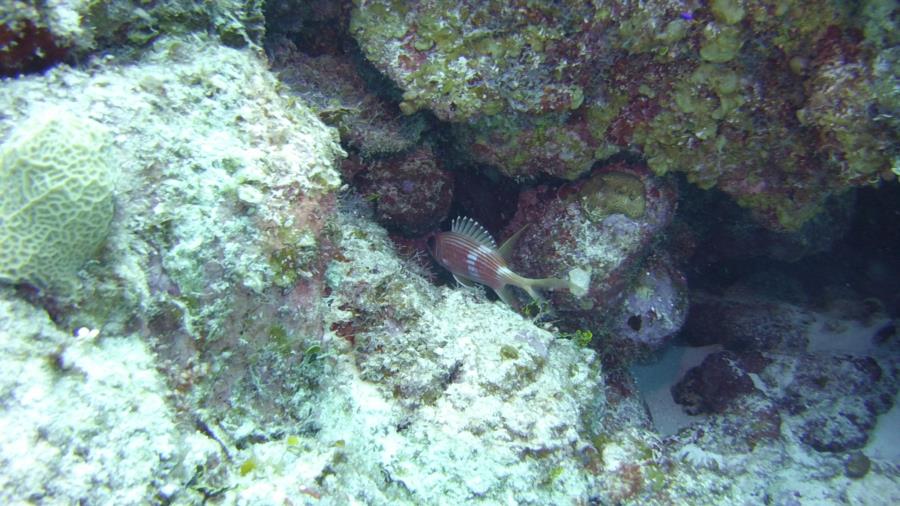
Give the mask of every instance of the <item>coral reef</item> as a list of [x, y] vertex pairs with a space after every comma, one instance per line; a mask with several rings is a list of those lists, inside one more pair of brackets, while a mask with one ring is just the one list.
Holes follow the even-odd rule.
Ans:
[[577, 287], [572, 294], [557, 292], [553, 295], [554, 306], [567, 327], [586, 329], [614, 340], [607, 341], [620, 357], [630, 355], [622, 349], [640, 349], [657, 348], [680, 327], [686, 307], [686, 288], [681, 274], [664, 260], [646, 261], [657, 239], [671, 220], [675, 210], [676, 191], [671, 182], [653, 176], [645, 166], [621, 162], [596, 169], [588, 178], [556, 188], [541, 186], [521, 192], [516, 214], [506, 228], [507, 236], [527, 225], [514, 252], [514, 264], [525, 275], [532, 277], [559, 277], [571, 279]]
[[299, 97], [312, 108], [323, 122], [338, 129], [343, 143], [349, 151], [357, 153], [365, 160], [380, 156], [389, 156], [411, 148], [417, 143], [426, 125], [424, 115], [402, 116], [395, 105], [389, 103], [368, 90], [354, 63], [347, 56], [327, 54], [311, 56], [300, 51], [291, 41], [282, 39], [272, 45], [269, 51], [273, 56], [273, 66], [277, 71], [280, 79]]
[[[129, 335], [151, 346], [155, 364], [165, 375], [177, 411], [204, 430], [194, 442], [202, 448], [196, 465], [171, 484], [143, 478], [146, 492], [132, 500], [137, 503], [176, 492], [190, 498], [227, 481], [226, 457], [218, 447], [226, 440], [221, 426], [240, 427], [246, 416], [266, 424], [266, 431], [282, 432], [304, 417], [322, 366], [316, 347], [324, 331], [323, 275], [330, 257], [329, 224], [340, 179], [334, 163], [343, 154], [334, 131], [323, 125], [308, 108], [276, 93], [278, 82], [255, 50], [233, 50], [200, 35], [160, 40], [138, 61], [107, 59], [102, 71], [87, 72], [59, 67], [42, 76], [32, 76], [5, 83], [3, 133], [9, 133], [14, 125], [26, 125], [31, 111], [63, 105], [73, 115], [90, 117], [105, 125], [113, 142], [103, 150], [104, 164], [122, 168], [116, 215], [100, 260], [84, 266], [84, 288], [74, 300], [41, 299], [60, 328], [98, 328], [106, 340]], [[69, 467], [59, 470], [74, 486], [50, 494], [66, 503], [79, 479]], [[69, 161], [91, 161], [69, 148]], [[68, 135], [73, 143], [92, 134], [87, 131]], [[109, 206], [108, 195], [95, 190], [98, 201]], [[38, 97], [25, 104], [14, 97]], [[212, 450], [203, 442], [215, 437]]]
[[[894, 403], [900, 382], [896, 345], [884, 336], [893, 327], [879, 306], [869, 301], [855, 302], [833, 298], [826, 308], [817, 308], [795, 293], [752, 281], [756, 276], [733, 285], [723, 296], [693, 291], [691, 312], [683, 331], [685, 340], [696, 345], [722, 345], [729, 351], [714, 351], [699, 365], [689, 370], [672, 390], [673, 398], [693, 413], [713, 413], [732, 424], [744, 419], [748, 408], [766, 406], [777, 414], [784, 432], [818, 452], [840, 453], [863, 447], [873, 432], [876, 418], [890, 409]], [[795, 302], [784, 302], [784, 295]]]
[[[583, 418], [591, 415], [581, 407], [602, 405], [602, 385], [597, 384], [600, 369], [591, 352], [554, 337], [500, 304], [487, 303], [476, 293], [434, 287], [394, 257], [385, 232], [357, 218], [342, 223], [344, 261], [332, 264], [328, 274], [333, 300], [332, 346], [351, 351], [339, 353], [335, 377], [329, 380], [330, 400], [319, 415], [328, 437], [345, 440], [346, 461], [340, 468], [357, 469], [364, 452], [384, 455], [380, 467], [398, 487], [371, 494], [390, 494], [394, 502], [433, 503], [450, 498], [492, 501], [509, 494], [522, 500], [549, 502], [572, 496], [587, 497], [592, 479], [579, 468], [579, 453], [588, 444]], [[346, 424], [337, 425], [327, 421], [335, 409], [358, 413], [383, 428], [363, 435]], [[355, 472], [340, 472], [325, 482], [353, 494], [360, 485], [347, 480]], [[351, 397], [350, 382], [362, 380], [367, 390], [367, 400]]]
[[688, 314], [688, 293], [686, 280], [680, 270], [673, 266], [671, 260], [658, 256], [645, 262], [623, 294], [620, 304], [606, 321], [604, 326], [606, 332], [614, 341], [606, 345], [617, 350], [617, 353], [628, 354], [625, 350], [634, 347], [636, 352], [654, 351], [661, 348], [682, 329]]
[[[9, 83], [10, 96], [42, 97], [28, 106], [39, 108], [64, 103], [73, 114], [90, 115], [106, 126], [115, 142], [104, 151], [105, 162], [122, 170], [117, 215], [101, 260], [86, 267], [83, 291], [78, 299], [54, 309], [54, 318], [64, 325], [100, 328], [111, 335], [121, 335], [138, 326], [153, 343], [174, 387], [188, 394], [179, 399], [186, 406], [239, 406], [260, 416], [281, 419], [305, 398], [296, 391], [309, 382], [308, 371], [293, 366], [322, 333], [322, 277], [328, 257], [327, 225], [339, 179], [334, 160], [342, 154], [334, 132], [325, 126], [305, 107], [275, 93], [277, 82], [253, 50], [237, 51], [196, 36], [158, 41], [137, 66], [110, 60], [102, 72], [56, 69], [47, 74]], [[24, 123], [29, 111], [12, 101], [3, 104], [9, 113], [2, 130]], [[289, 367], [295, 372], [286, 376], [272, 371]]]
[[[500, 2], [477, 2], [461, 5], [450, 2], [412, 2], [375, 1], [357, 5], [352, 14], [350, 29], [369, 60], [405, 89], [401, 109], [411, 112], [423, 107], [430, 108], [441, 119], [457, 121], [476, 116], [499, 114], [512, 111], [541, 112], [577, 109], [583, 100], [582, 80], [588, 78], [592, 61], [603, 58], [604, 40], [599, 34], [608, 22], [596, 23], [594, 7], [577, 2], [564, 2], [558, 5], [522, 6]], [[584, 28], [586, 20], [594, 25]]]
[[44, 312], [16, 298], [7, 287], [0, 290], [0, 390], [4, 398], [0, 421], [0, 451], [4, 470], [0, 475], [0, 501], [10, 504], [34, 501], [69, 503], [81, 501], [136, 504], [158, 495], [160, 488], [176, 485], [192, 470], [181, 467], [187, 446], [181, 445], [190, 435], [179, 430], [174, 413], [167, 401], [170, 391], [156, 369], [157, 361], [145, 341], [138, 335], [114, 338], [97, 337], [96, 330], [82, 328], [73, 336], [57, 329]]
[[508, 177], [523, 179], [545, 174], [570, 180], [576, 179], [590, 170], [594, 161], [606, 158], [620, 150], [592, 133], [591, 126], [584, 114], [547, 113], [537, 117], [513, 113], [472, 119], [466, 123], [452, 125], [457, 155], [495, 168]]
[[679, 170], [701, 188], [719, 187], [752, 212], [759, 222], [775, 231], [796, 230], [818, 213], [827, 197], [892, 176], [898, 157], [896, 93], [892, 92], [897, 59], [888, 19], [895, 19], [896, 8], [874, 0], [857, 10], [830, 2], [716, 2], [700, 7], [684, 2], [616, 2], [600, 5], [565, 2], [542, 7], [486, 1], [463, 5], [442, 2], [398, 3], [385, 0], [358, 4], [352, 13], [350, 30], [367, 57], [405, 91], [400, 109], [409, 113], [425, 107], [454, 124], [459, 149], [478, 162], [490, 164], [508, 176], [529, 177], [546, 174], [573, 179], [587, 172], [593, 163], [624, 149], [640, 152], [656, 174]]
[[113, 168], [104, 153], [109, 142], [102, 127], [97, 123], [58, 109], [49, 109], [26, 119], [0, 148], [0, 279], [15, 283], [29, 283], [40, 288], [55, 290], [63, 294], [71, 294], [77, 285], [76, 272], [96, 251], [106, 238], [113, 215], [113, 194], [116, 176]]
[[442, 169], [442, 164], [430, 146], [425, 145], [412, 151], [388, 158], [375, 161], [367, 165], [363, 173], [357, 175], [357, 187], [364, 197], [375, 203], [375, 216], [381, 224], [390, 230], [397, 231], [408, 236], [418, 236], [430, 231], [447, 218], [453, 194], [454, 180], [450, 173]]
[[186, 1], [165, 2], [156, 4], [144, 4], [130, 0], [103, 0], [86, 2], [76, 8], [82, 22], [84, 40], [79, 43], [84, 46], [94, 48], [143, 47], [165, 34], [174, 35], [209, 30], [224, 44], [231, 47], [244, 47], [249, 44], [260, 43], [264, 30], [263, 3], [253, 0], [227, 0], [223, 2], [198, 3]]
[[[681, 42], [691, 47], [702, 33], [699, 55], [656, 72], [664, 76], [656, 82], [643, 82], [658, 109], [651, 117], [634, 121], [631, 142], [640, 146], [650, 165], [658, 173], [673, 170], [685, 171], [691, 181], [705, 188], [716, 186], [732, 196], [764, 225], [775, 230], [796, 230], [815, 215], [829, 195], [841, 193], [850, 187], [876, 182], [893, 164], [890, 145], [896, 145], [896, 132], [879, 126], [882, 120], [873, 112], [877, 99], [872, 71], [879, 49], [855, 37], [855, 17], [829, 2], [781, 5], [772, 16], [766, 1], [748, 4], [741, 23], [731, 24], [714, 14], [714, 20], [693, 19], [693, 28]], [[853, 95], [839, 121], [813, 119], [820, 113], [825, 117], [843, 93]], [[622, 70], [654, 75], [646, 69], [622, 66]], [[622, 81], [638, 78], [643, 74], [631, 74]], [[646, 93], [635, 92], [632, 102]], [[826, 100], [818, 96], [823, 93], [833, 95]], [[853, 123], [853, 127], [844, 127], [843, 120]]]
[[744, 416], [742, 412], [749, 404], [775, 406], [786, 429], [796, 434], [799, 440], [820, 452], [840, 452], [864, 446], [875, 424], [876, 417], [889, 409], [898, 390], [898, 371], [896, 362], [881, 365], [870, 357], [822, 356], [803, 354], [795, 356], [754, 352], [719, 352], [708, 356], [701, 365], [690, 371], [673, 389], [673, 398], [696, 413], [710, 412]]
[[[896, 303], [896, 250], [885, 222], [896, 216], [896, 193], [859, 189], [856, 200], [843, 191], [884, 177], [896, 150], [896, 7], [885, 2], [670, 1], [584, 3], [325, 1], [138, 2], [77, 0], [0, 6], [0, 43], [11, 20], [28, 20], [67, 52], [65, 59], [29, 60], [38, 44], [0, 53], [0, 64], [11, 65], [0, 96], [4, 165], [19, 166], [21, 141], [39, 110], [65, 110], [78, 132], [54, 135], [60, 146], [103, 134], [112, 141], [54, 158], [98, 160], [119, 171], [111, 220], [103, 213], [103, 247], [75, 268], [82, 288], [66, 298], [51, 290], [32, 291], [18, 274], [0, 281], [0, 502], [70, 504], [642, 504], [890, 504], [900, 502], [900, 469], [895, 436], [900, 360]], [[500, 240], [524, 229], [510, 266], [525, 275], [567, 277], [572, 287], [518, 313], [483, 291], [444, 283], [415, 252], [445, 218], [464, 213], [484, 223]], [[721, 197], [686, 182], [727, 193], [772, 231], [751, 224], [745, 211], [723, 211]], [[672, 339], [689, 312], [685, 272], [690, 274], [692, 305], [683, 338]], [[374, 73], [359, 51], [395, 83]], [[110, 210], [107, 186], [97, 196]], [[3, 193], [22, 187], [4, 180]]]
[[84, 58], [101, 50], [109, 50], [124, 53], [141, 51], [156, 39], [166, 34], [181, 35], [208, 30], [216, 35], [222, 43], [232, 47], [244, 47], [249, 44], [260, 43], [264, 33], [262, 3], [255, 0], [232, 0], [202, 3], [181, 0], [157, 3], [150, 3], [131, 0], [75, 0], [62, 2], [7, 2], [0, 7], [0, 77], [42, 71], [68, 58], [75, 59]]

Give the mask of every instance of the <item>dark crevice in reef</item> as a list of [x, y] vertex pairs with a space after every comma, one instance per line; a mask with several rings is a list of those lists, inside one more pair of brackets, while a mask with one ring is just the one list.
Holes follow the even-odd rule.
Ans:
[[14, 77], [24, 74], [32, 74], [41, 73], [63, 61], [68, 57], [69, 50], [64, 45], [60, 45], [52, 33], [47, 28], [38, 26], [30, 20], [24, 19], [18, 19], [0, 25], [0, 77]]
[[[841, 220], [842, 223], [828, 223], [830, 232], [804, 229], [794, 235], [770, 232], [752, 223], [744, 210], [718, 192], [701, 190], [684, 185], [682, 194], [680, 219], [685, 220], [696, 234], [693, 256], [686, 270], [692, 289], [721, 293], [737, 283], [749, 283], [760, 293], [775, 299], [824, 307], [834, 300], [843, 298], [870, 299], [892, 317], [900, 316], [900, 230], [896, 225], [900, 217], [900, 184], [886, 183], [879, 188], [863, 188], [855, 191], [855, 195], [838, 196], [843, 203], [832, 202], [818, 220]], [[824, 242], [817, 247], [816, 241]]]

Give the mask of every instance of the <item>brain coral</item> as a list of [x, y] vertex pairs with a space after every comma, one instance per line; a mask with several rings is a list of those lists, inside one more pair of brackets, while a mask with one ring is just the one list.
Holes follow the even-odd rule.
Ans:
[[113, 214], [113, 169], [103, 155], [105, 136], [101, 127], [90, 120], [78, 118], [67, 112], [53, 110], [41, 113], [25, 121], [0, 148], [0, 280], [15, 283], [24, 282], [46, 289], [69, 291], [75, 286], [75, 273], [105, 240]]

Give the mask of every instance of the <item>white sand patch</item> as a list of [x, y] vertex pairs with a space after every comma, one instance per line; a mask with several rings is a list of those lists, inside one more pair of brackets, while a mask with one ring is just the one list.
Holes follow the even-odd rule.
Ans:
[[681, 428], [702, 420], [702, 416], [688, 415], [672, 398], [671, 387], [680, 380], [688, 370], [700, 364], [709, 354], [722, 350], [720, 345], [700, 347], [671, 346], [666, 349], [659, 362], [649, 365], [636, 365], [631, 367], [631, 371], [650, 411], [656, 430], [664, 437], [675, 433]]

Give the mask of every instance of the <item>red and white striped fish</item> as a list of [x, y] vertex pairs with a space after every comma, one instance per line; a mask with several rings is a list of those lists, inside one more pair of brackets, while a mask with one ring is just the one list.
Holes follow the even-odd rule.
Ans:
[[453, 219], [450, 232], [441, 232], [434, 234], [427, 239], [429, 251], [436, 261], [452, 273], [457, 282], [465, 286], [472, 286], [473, 282], [488, 286], [506, 303], [512, 307], [518, 307], [515, 297], [508, 288], [513, 285], [523, 290], [532, 298], [538, 300], [542, 299], [536, 289], [556, 290], [561, 289], [570, 289], [570, 283], [564, 279], [550, 278], [534, 279], [521, 276], [512, 271], [508, 266], [508, 259], [517, 240], [524, 228], [512, 236], [498, 248], [492, 236], [479, 224], [470, 218], [464, 217]]

